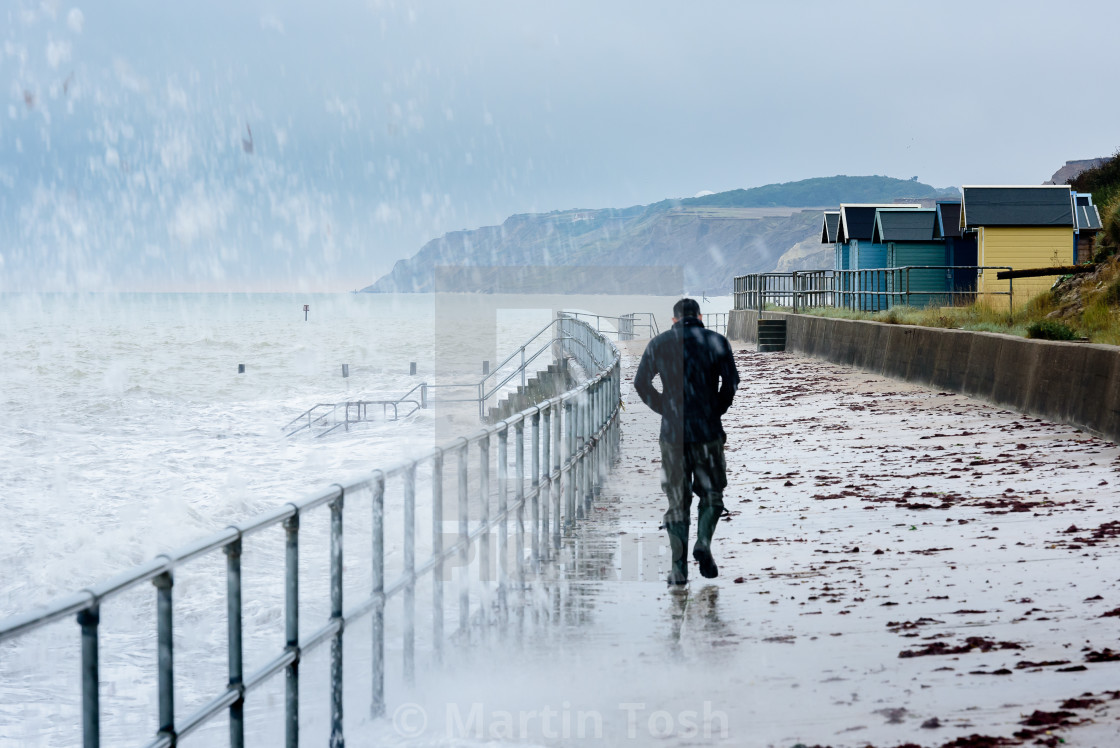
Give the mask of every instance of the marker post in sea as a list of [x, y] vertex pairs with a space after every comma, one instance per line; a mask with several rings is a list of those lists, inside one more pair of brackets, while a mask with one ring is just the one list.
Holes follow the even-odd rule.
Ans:
[[303, 310], [305, 314], [305, 321], [309, 320], [308, 319], [309, 307], [310, 309], [309, 304], [305, 304], [304, 306], [303, 304]]

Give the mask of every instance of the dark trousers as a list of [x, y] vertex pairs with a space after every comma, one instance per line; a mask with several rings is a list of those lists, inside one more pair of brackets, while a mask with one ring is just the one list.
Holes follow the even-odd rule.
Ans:
[[689, 523], [693, 492], [699, 497], [698, 509], [702, 512], [707, 506], [715, 509], [715, 518], [723, 512], [723, 491], [727, 484], [723, 439], [710, 442], [691, 442], [676, 444], [660, 441], [662, 460], [661, 485], [668, 498], [668, 510], [663, 517], [666, 525], [674, 523]]

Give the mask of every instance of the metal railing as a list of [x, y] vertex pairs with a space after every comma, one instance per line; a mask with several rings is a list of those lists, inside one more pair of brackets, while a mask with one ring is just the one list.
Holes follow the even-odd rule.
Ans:
[[[498, 559], [512, 558], [512, 570], [499, 562], [498, 604], [505, 606], [505, 589], [521, 580], [527, 564], [541, 564], [560, 549], [562, 533], [590, 512], [591, 503], [618, 452], [621, 381], [618, 349], [587, 323], [564, 315], [557, 320], [559, 345], [593, 376], [582, 385], [421, 457], [282, 506], [262, 516], [240, 523], [36, 610], [0, 622], [0, 643], [76, 614], [81, 638], [81, 719], [84, 748], [100, 745], [99, 628], [101, 606], [121, 593], [150, 581], [156, 588], [158, 731], [148, 746], [168, 747], [228, 711], [230, 746], [244, 746], [246, 699], [272, 676], [285, 671], [285, 735], [288, 748], [298, 746], [300, 690], [299, 664], [308, 652], [330, 641], [330, 746], [343, 745], [343, 633], [358, 618], [372, 616], [371, 715], [385, 715], [385, 614], [387, 601], [399, 597], [403, 606], [402, 663], [405, 683], [412, 683], [415, 674], [416, 590], [417, 580], [431, 574], [432, 657], [440, 662], [444, 640], [444, 569], [447, 564], [468, 566], [472, 547], [478, 547], [480, 569], [490, 569], [490, 535], [497, 530]], [[172, 644], [175, 572], [184, 564], [220, 550], [225, 554], [228, 685], [185, 719], [176, 714], [175, 660]], [[284, 642], [272, 660], [251, 674], [243, 673], [241, 557], [242, 539], [276, 525], [285, 531], [284, 598]], [[301, 635], [299, 569], [301, 517], [324, 506], [329, 507], [330, 614], [311, 635]], [[372, 585], [368, 596], [347, 611], [343, 598], [343, 526], [346, 497], [371, 494]], [[403, 505], [400, 532], [403, 542], [401, 573], [394, 579], [386, 579], [386, 494], [395, 487]], [[416, 559], [416, 482], [420, 471], [430, 475], [432, 542], [429, 558]], [[455, 459], [459, 530], [455, 544], [443, 546], [443, 470], [446, 459]], [[472, 619], [470, 591], [463, 575], [459, 593], [459, 631], [467, 631]], [[478, 459], [477, 489], [471, 494], [471, 459]], [[508, 549], [509, 521], [513, 520], [515, 543], [512, 553]], [[514, 456], [512, 472], [508, 453], [512, 436]], [[492, 491], [491, 472], [497, 473]]]
[[[873, 312], [888, 310], [896, 306], [922, 305], [955, 306], [989, 296], [1007, 296], [1009, 309], [1014, 308], [1013, 279], [1007, 279], [1007, 291], [979, 290], [975, 282], [962, 284], [955, 280], [963, 274], [979, 278], [985, 270], [1010, 270], [1004, 266], [906, 266], [897, 268], [883, 268], [856, 270], [817, 270], [776, 273], [749, 274], [735, 278], [734, 295], [735, 310], [765, 311], [768, 306], [790, 308], [794, 312], [810, 308], [830, 307]], [[930, 279], [939, 278], [943, 272], [946, 288], [930, 290]]]
[[[388, 411], [392, 408], [392, 420], [400, 419], [400, 406], [412, 406], [403, 416], [406, 417], [427, 407], [427, 383], [422, 383], [415, 386], [405, 394], [395, 399], [366, 399], [341, 403], [318, 403], [287, 423], [283, 428], [285, 435], [289, 437], [306, 429], [310, 430], [315, 426], [323, 426], [324, 430], [315, 436], [322, 437], [341, 427], [348, 431], [351, 424], [373, 421], [369, 412], [369, 406], [380, 406], [383, 419], [388, 419]], [[337, 416], [340, 408], [343, 412], [343, 417], [340, 421]], [[411, 397], [418, 392], [418, 399]]]
[[[636, 312], [617, 316], [601, 315], [577, 312], [567, 312], [568, 315], [578, 319], [595, 319], [594, 328], [597, 332], [615, 335], [617, 340], [624, 341], [646, 338], [652, 338], [659, 334], [659, 329], [654, 314], [650, 312]], [[613, 322], [614, 330], [603, 330], [602, 325], [603, 319]]]
[[707, 328], [726, 335], [729, 319], [729, 313], [725, 312], [721, 313], [717, 312], [703, 314], [703, 320], [704, 324]]

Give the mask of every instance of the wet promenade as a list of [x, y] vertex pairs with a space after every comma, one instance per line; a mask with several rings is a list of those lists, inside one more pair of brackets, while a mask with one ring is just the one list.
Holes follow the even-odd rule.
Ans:
[[[664, 503], [658, 483], [657, 418], [625, 387], [623, 459], [580, 529], [532, 595], [516, 633], [477, 647], [388, 709], [397, 719], [378, 739], [428, 745], [477, 745], [494, 740], [523, 745], [555, 745], [577, 740], [600, 745], [871, 746], [1120, 745], [1120, 691], [1120, 629], [1119, 518], [1120, 447], [1084, 433], [974, 401], [787, 354], [759, 354], [743, 349], [735, 353], [744, 384], [724, 424], [729, 435], [727, 509], [714, 541], [719, 579], [694, 578], [683, 594], [666, 591], [667, 547], [658, 528]], [[628, 382], [643, 345], [627, 349]]]

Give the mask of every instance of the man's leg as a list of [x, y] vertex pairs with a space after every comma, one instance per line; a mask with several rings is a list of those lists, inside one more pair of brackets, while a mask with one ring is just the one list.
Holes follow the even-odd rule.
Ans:
[[718, 574], [718, 568], [711, 553], [711, 541], [715, 528], [724, 509], [723, 498], [723, 491], [726, 486], [726, 471], [722, 439], [712, 442], [687, 445], [690, 452], [692, 467], [692, 488], [699, 497], [697, 538], [693, 553], [700, 567], [701, 574], [706, 578], [715, 578]]
[[664, 516], [664, 525], [669, 538], [672, 555], [672, 567], [667, 580], [670, 585], [682, 585], [686, 583], [688, 575], [687, 562], [687, 550], [691, 501], [691, 489], [689, 475], [686, 469], [686, 445], [661, 442], [662, 467], [661, 474], [661, 484], [668, 500], [668, 509]]

